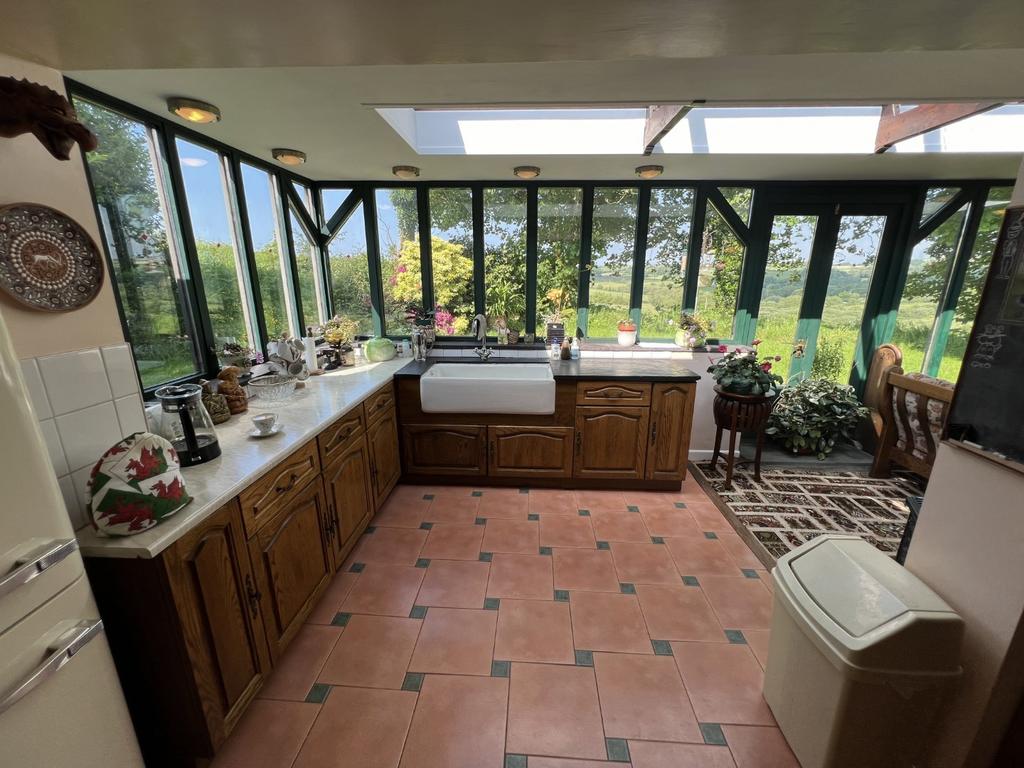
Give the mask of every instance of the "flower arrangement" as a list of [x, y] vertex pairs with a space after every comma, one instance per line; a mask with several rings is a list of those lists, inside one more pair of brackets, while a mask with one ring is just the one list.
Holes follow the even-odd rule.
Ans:
[[251, 349], [233, 341], [225, 342], [219, 355], [221, 367], [235, 366], [239, 368], [244, 372], [249, 370], [252, 366], [256, 353]]
[[674, 340], [676, 345], [688, 349], [692, 349], [703, 346], [711, 330], [711, 325], [697, 314], [683, 312], [680, 317]]
[[422, 307], [416, 304], [408, 304], [404, 311], [404, 316], [407, 323], [418, 326], [424, 327], [428, 327], [433, 325], [435, 321], [435, 313], [427, 311]]
[[328, 344], [339, 349], [351, 345], [358, 331], [358, 323], [354, 320], [340, 315], [336, 315], [324, 323], [318, 330]]
[[618, 322], [618, 331], [623, 332], [636, 332], [637, 328], [636, 323], [630, 319], [626, 318], [628, 319], [623, 319]]
[[839, 440], [853, 442], [854, 431], [868, 412], [857, 399], [852, 387], [823, 379], [807, 379], [794, 386], [783, 390], [776, 402], [764, 433], [784, 441], [785, 448], [795, 453], [815, 453], [819, 460], [824, 460]]
[[757, 346], [762, 342], [759, 338], [753, 341], [753, 349], [728, 351], [727, 345], [720, 345], [717, 350], [725, 355], [716, 361], [707, 369], [722, 391], [735, 394], [773, 396], [783, 382], [783, 378], [772, 372], [773, 363], [782, 360], [780, 356], [758, 360]]

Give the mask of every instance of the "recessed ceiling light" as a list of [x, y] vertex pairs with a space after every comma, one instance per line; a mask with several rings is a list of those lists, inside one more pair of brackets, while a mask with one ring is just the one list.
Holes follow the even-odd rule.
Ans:
[[660, 165], [644, 165], [635, 168], [635, 175], [642, 179], [652, 179], [661, 175], [664, 171], [664, 167]]
[[518, 166], [513, 169], [514, 174], [518, 177], [524, 179], [532, 179], [537, 177], [540, 175], [541, 169], [536, 166]]
[[417, 178], [420, 174], [420, 170], [418, 167], [405, 165], [397, 165], [392, 168], [393, 175], [401, 179], [412, 179]]
[[169, 111], [190, 122], [205, 124], [221, 121], [221, 112], [216, 106], [209, 103], [193, 99], [181, 97], [172, 97], [167, 100], [167, 106]]
[[275, 148], [271, 150], [274, 159], [283, 164], [290, 166], [297, 166], [306, 162], [307, 157], [304, 152], [297, 150], [285, 148]]

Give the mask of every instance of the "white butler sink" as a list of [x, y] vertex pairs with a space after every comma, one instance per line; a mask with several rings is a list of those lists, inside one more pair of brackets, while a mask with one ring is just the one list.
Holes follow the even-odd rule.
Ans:
[[422, 411], [431, 413], [553, 414], [555, 405], [555, 383], [550, 366], [545, 363], [490, 363], [441, 363], [433, 365], [419, 380]]

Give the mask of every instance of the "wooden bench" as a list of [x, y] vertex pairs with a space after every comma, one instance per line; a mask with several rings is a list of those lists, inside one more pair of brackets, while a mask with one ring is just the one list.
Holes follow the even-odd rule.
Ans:
[[878, 404], [882, 428], [875, 451], [871, 473], [872, 477], [887, 477], [893, 465], [901, 466], [927, 479], [930, 475], [945, 422], [948, 416], [954, 390], [953, 383], [920, 374], [904, 374], [899, 366], [893, 366], [886, 372], [882, 396]]

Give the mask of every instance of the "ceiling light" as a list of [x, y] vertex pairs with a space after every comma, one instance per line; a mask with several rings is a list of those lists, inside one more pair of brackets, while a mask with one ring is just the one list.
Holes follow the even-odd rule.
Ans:
[[420, 174], [420, 170], [418, 167], [405, 165], [397, 165], [392, 168], [393, 175], [401, 179], [412, 179], [417, 178]]
[[652, 179], [661, 175], [664, 171], [664, 167], [660, 165], [644, 165], [635, 168], [635, 175], [642, 179]]
[[514, 174], [518, 177], [524, 179], [532, 179], [537, 177], [540, 175], [541, 169], [536, 166], [518, 166], [513, 169]]
[[167, 100], [167, 106], [169, 111], [190, 122], [205, 124], [221, 121], [221, 112], [217, 107], [209, 103], [189, 98], [174, 97]]
[[297, 150], [285, 148], [274, 148], [271, 153], [275, 160], [285, 165], [292, 166], [297, 166], [306, 162], [307, 157], [304, 152]]

